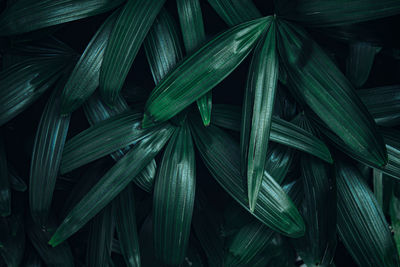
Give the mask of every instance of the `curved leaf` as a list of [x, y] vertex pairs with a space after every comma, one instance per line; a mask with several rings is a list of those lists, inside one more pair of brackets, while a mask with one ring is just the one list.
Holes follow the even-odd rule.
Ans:
[[171, 138], [165, 150], [158, 174], [156, 179], [153, 197], [153, 214], [154, 242], [155, 252], [156, 256], [168, 265], [179, 265], [183, 261], [186, 254], [189, 239], [195, 192], [195, 162], [194, 149], [189, 128], [186, 123], [177, 129]]
[[338, 135], [350, 149], [366, 160], [380, 166], [387, 164], [387, 154], [384, 143], [370, 114], [357, 95], [354, 89], [349, 82], [330, 59], [316, 43], [301, 29], [283, 20], [278, 20], [279, 32], [278, 45], [280, 55], [289, 76], [290, 89], [296, 98], [305, 103], [326, 123], [328, 127]]
[[56, 246], [65, 240], [77, 231], [92, 218], [103, 208], [114, 199], [145, 166], [154, 158], [163, 147], [173, 132], [173, 126], [168, 125], [154, 132], [142, 140], [137, 144], [103, 176], [100, 180], [83, 198], [70, 212], [59, 227], [49, 242], [49, 245]]
[[389, 228], [382, 211], [370, 190], [357, 169], [349, 164], [338, 162], [336, 170], [336, 176], [338, 196], [338, 219], [337, 223], [339, 235], [350, 253], [359, 266], [400, 266], [399, 257], [392, 237]]
[[118, 14], [118, 12], [115, 12], [102, 24], [90, 41], [71, 74], [63, 90], [61, 98], [61, 110], [62, 114], [66, 114], [71, 113], [80, 107], [89, 97], [95, 90], [99, 84], [100, 68], [102, 64], [104, 52], [107, 45], [110, 34], [112, 30]]
[[[194, 122], [191, 124], [193, 131], [194, 140], [207, 167], [213, 176], [222, 187], [241, 205], [248, 210], [246, 192], [242, 186], [242, 179], [239, 168], [240, 164], [239, 148], [231, 137], [215, 126], [210, 126], [206, 129]], [[305, 230], [303, 221], [299, 213], [290, 199], [270, 175], [265, 174], [261, 187], [259, 198], [256, 204], [253, 215], [265, 224], [275, 230], [291, 237], [298, 237], [303, 235]]]
[[152, 92], [145, 106], [145, 113], [142, 125], [146, 127], [165, 121], [171, 118], [210, 90], [228, 75], [241, 63], [251, 50], [259, 36], [263, 31], [268, 21], [269, 20], [265, 18], [260, 19], [241, 24], [222, 33], [206, 44], [195, 53], [187, 58], [161, 81]]
[[63, 150], [69, 127], [70, 116], [61, 116], [61, 104], [60, 93], [65, 83], [65, 79], [61, 79], [51, 96], [42, 114], [36, 133], [32, 154], [29, 185], [29, 202], [32, 218], [36, 224], [43, 226], [46, 225], [48, 215], [50, 210], [53, 197], [53, 193], [58, 175]]
[[225, 22], [228, 26], [232, 26], [254, 19], [261, 17], [261, 14], [251, 0], [207, 0], [210, 4], [218, 14]]
[[79, 0], [28, 0], [26, 1], [16, 1], [11, 5], [7, 6], [6, 10], [0, 15], [0, 36], [18, 34], [36, 30], [47, 27], [80, 19], [106, 12], [120, 5], [125, 0], [87, 0], [83, 1]]
[[257, 200], [263, 176], [267, 154], [268, 144], [270, 137], [271, 123], [275, 97], [277, 87], [279, 66], [278, 65], [278, 58], [276, 44], [276, 37], [275, 20], [272, 19], [267, 32], [257, 45], [250, 65], [247, 82], [242, 111], [242, 123], [240, 144], [241, 148], [241, 165], [242, 175], [247, 178], [249, 205], [251, 211], [254, 211], [255, 204]]
[[106, 48], [104, 53], [104, 57], [100, 73], [100, 92], [104, 101], [108, 104], [112, 105], [115, 101], [122, 87], [126, 77], [141, 45], [154, 20], [159, 12], [165, 1], [166, 0], [128, 0], [122, 9], [112, 31]]
[[8, 175], [8, 168], [7, 164], [6, 153], [3, 137], [4, 136], [0, 135], [0, 216], [5, 217], [10, 215], [11, 213], [11, 193]]

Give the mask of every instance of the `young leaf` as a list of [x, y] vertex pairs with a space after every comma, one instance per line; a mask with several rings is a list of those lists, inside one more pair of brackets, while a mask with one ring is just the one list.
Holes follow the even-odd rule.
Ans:
[[116, 223], [119, 242], [121, 250], [125, 260], [126, 265], [129, 267], [141, 266], [139, 246], [136, 220], [135, 211], [135, 205], [133, 187], [130, 183], [120, 194], [117, 198], [115, 202], [116, 206]]
[[76, 20], [106, 12], [120, 5], [125, 0], [86, 0], [83, 2], [79, 0], [29, 0], [27, 1], [16, 1], [12, 5], [8, 5], [6, 9], [0, 16], [0, 36], [19, 34], [28, 32], [51, 26]]
[[177, 265], [181, 264], [185, 257], [189, 239], [195, 192], [195, 157], [191, 134], [187, 122], [184, 125], [179, 127], [174, 133], [166, 147], [155, 184], [153, 199], [153, 216], [154, 238], [154, 245], [156, 256], [168, 265]]
[[[199, 0], [177, 0], [177, 4], [178, 12], [185, 48], [188, 55], [192, 54], [197, 49], [204, 43], [206, 39], [202, 15], [200, 4]], [[206, 126], [210, 125], [210, 120], [212, 105], [212, 92], [210, 91], [197, 100], [197, 105], [204, 124]]]
[[225, 22], [230, 27], [247, 21], [261, 17], [261, 13], [257, 9], [252, 0], [207, 0], [210, 4], [218, 14]]
[[119, 15], [112, 31], [106, 48], [104, 53], [104, 57], [100, 73], [100, 92], [104, 101], [108, 104], [113, 105], [124, 83], [126, 77], [129, 71], [138, 51], [145, 37], [158, 13], [166, 0], [128, 0]]
[[[222, 187], [241, 205], [248, 210], [248, 201], [246, 192], [242, 185], [242, 177], [240, 174], [240, 157], [239, 148], [235, 141], [227, 134], [215, 126], [209, 126], [207, 129], [194, 122], [191, 124], [196, 145], [199, 150], [205, 164], [213, 176]], [[265, 173], [256, 205], [253, 215], [269, 227], [290, 237], [298, 237], [303, 235], [305, 230], [303, 221], [298, 211], [290, 199], [269, 174]]]
[[337, 223], [339, 235], [344, 244], [352, 256], [359, 266], [397, 266], [400, 264], [398, 254], [386, 220], [382, 211], [375, 199], [372, 193], [356, 168], [349, 164], [339, 162], [336, 167], [336, 175], [338, 198], [338, 219]]
[[3, 137], [4, 136], [0, 135], [0, 216], [5, 217], [10, 215], [11, 213], [11, 193], [8, 175], [8, 168], [7, 164], [6, 153]]
[[50, 209], [53, 197], [53, 193], [58, 175], [61, 158], [69, 126], [70, 119], [70, 115], [64, 116], [61, 115], [61, 103], [60, 94], [66, 79], [62, 78], [49, 99], [47, 104], [42, 114], [36, 133], [32, 154], [29, 185], [29, 202], [32, 218], [35, 223], [41, 226], [45, 226]]
[[372, 0], [343, 0], [329, 1], [307, 0], [299, 0], [295, 2], [291, 2], [286, 0], [287, 1], [274, 1], [276, 5], [277, 14], [286, 19], [301, 23], [308, 26], [317, 27], [324, 27], [337, 26], [378, 19], [395, 15], [400, 13], [400, 2], [396, 0], [382, 0], [378, 1]]
[[263, 177], [270, 134], [273, 109], [278, 79], [278, 59], [276, 43], [276, 30], [275, 19], [272, 19], [266, 34], [259, 42], [256, 48], [250, 65], [245, 94], [243, 102], [241, 136], [240, 142], [241, 150], [241, 164], [242, 176], [247, 177], [247, 181], [249, 204], [250, 210], [254, 211], [255, 206]]
[[222, 33], [206, 44], [195, 53], [187, 58], [161, 81], [152, 92], [146, 104], [144, 118], [142, 124], [144, 128], [167, 120], [171, 118], [210, 90], [234, 70], [244, 59], [250, 52], [269, 20], [267, 17], [241, 24]]
[[109, 37], [114, 25], [116, 19], [119, 13], [115, 12], [110, 16], [107, 19], [98, 30], [90, 41], [71, 74], [63, 90], [61, 98], [61, 110], [62, 114], [66, 114], [71, 113], [81, 106], [97, 88], [99, 84], [100, 68], [102, 64], [105, 49], [107, 45]]
[[173, 132], [173, 126], [167, 125], [159, 130], [154, 132], [142, 140], [137, 144], [103, 176], [100, 180], [83, 198], [70, 212], [59, 227], [49, 242], [49, 245], [56, 246], [65, 240], [77, 231], [99, 212], [103, 208], [114, 199], [145, 166], [154, 158], [163, 147]]
[[317, 44], [308, 36], [304, 30], [288, 22], [279, 19], [278, 24], [279, 33], [278, 44], [280, 56], [283, 62], [289, 76], [290, 89], [296, 98], [305, 103], [326, 123], [328, 127], [340, 137], [349, 148], [367, 161], [383, 167], [387, 162], [387, 155], [382, 136], [377, 132], [377, 127], [367, 109], [363, 104], [348, 80], [344, 76], [336, 66]]

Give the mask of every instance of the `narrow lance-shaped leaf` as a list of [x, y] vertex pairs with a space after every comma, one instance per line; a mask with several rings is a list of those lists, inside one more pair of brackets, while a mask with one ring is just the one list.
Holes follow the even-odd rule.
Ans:
[[400, 266], [399, 257], [390, 230], [383, 213], [372, 193], [356, 168], [346, 163], [338, 162], [336, 169], [336, 176], [338, 196], [338, 219], [337, 223], [339, 235], [345, 246], [359, 266]]
[[86, 260], [87, 266], [92, 267], [108, 267], [108, 260], [111, 255], [111, 247], [115, 229], [115, 220], [114, 207], [113, 203], [109, 203], [101, 212], [96, 215], [90, 223], [88, 241], [86, 253]]
[[99, 85], [100, 68], [102, 64], [105, 49], [107, 45], [109, 37], [119, 12], [117, 11], [108, 17], [95, 34], [90, 41], [71, 74], [63, 90], [61, 100], [61, 110], [62, 114], [67, 114], [72, 112], [79, 108], [89, 97]]
[[52, 86], [61, 75], [67, 64], [71, 62], [71, 58], [68, 56], [57, 56], [55, 57], [31, 58], [16, 64], [0, 72], [0, 126], [12, 119], [23, 111], [43, 94], [46, 90]]
[[[320, 140], [308, 132], [293, 124], [277, 117], [272, 117], [270, 136], [270, 141], [271, 141], [297, 149], [315, 156], [329, 163], [332, 163], [332, 158], [326, 145]], [[211, 123], [231, 130], [240, 131], [240, 108], [238, 107], [227, 105], [215, 105]]]
[[254, 4], [252, 0], [207, 0], [210, 4], [218, 14], [225, 22], [230, 27], [247, 21], [261, 17], [261, 13], [259, 12], [257, 8]]
[[180, 64], [161, 81], [152, 92], [145, 106], [145, 113], [142, 125], [146, 127], [165, 121], [171, 118], [210, 90], [220, 82], [238, 66], [250, 52], [269, 20], [265, 17], [254, 21], [247, 22], [230, 29], [219, 35], [199, 49], [198, 51], [187, 58]]
[[8, 175], [8, 169], [6, 155], [6, 151], [4, 142], [3, 137], [4, 136], [0, 135], [0, 216], [4, 217], [10, 215], [11, 213], [11, 193]]
[[[235, 141], [227, 134], [215, 126], [210, 126], [206, 129], [194, 122], [191, 124], [196, 145], [199, 150], [205, 164], [213, 176], [222, 187], [241, 205], [248, 210], [248, 201], [246, 192], [242, 185], [242, 177], [240, 174], [240, 157], [239, 148]], [[269, 174], [265, 173], [258, 199], [253, 215], [269, 227], [286, 235], [292, 237], [298, 237], [303, 235], [305, 230], [303, 221], [298, 211], [290, 199]]]
[[400, 251], [400, 201], [398, 196], [399, 190], [398, 192], [399, 187], [397, 183], [396, 185], [392, 190], [389, 209], [390, 218], [391, 222], [391, 226], [393, 230], [394, 234], [394, 238], [396, 245], [398, 254]]
[[159, 130], [154, 130], [152, 134], [142, 140], [137, 144], [103, 176], [100, 180], [83, 198], [70, 212], [59, 227], [49, 242], [52, 246], [56, 246], [65, 240], [77, 231], [99, 212], [103, 208], [115, 198], [132, 180], [158, 153], [163, 147], [173, 132], [174, 126], [167, 125]]
[[277, 15], [281, 16], [286, 19], [301, 23], [307, 26], [318, 27], [324, 27], [337, 26], [378, 19], [395, 15], [400, 13], [400, 2], [396, 0], [382, 0], [378, 1], [372, 0], [348, 0], [326, 1], [311, 0], [285, 1], [280, 1], [275, 1]]
[[119, 242], [122, 253], [126, 264], [130, 267], [141, 266], [139, 246], [139, 239], [137, 231], [137, 226], [135, 212], [135, 205], [133, 188], [131, 184], [122, 191], [115, 202], [116, 206], [116, 223]]
[[241, 137], [240, 141], [241, 151], [241, 165], [242, 175], [247, 178], [247, 184], [250, 211], [254, 211], [255, 206], [262, 181], [270, 136], [271, 124], [274, 102], [278, 79], [278, 72], [279, 68], [276, 44], [276, 30], [275, 19], [271, 19], [269, 28], [266, 34], [259, 42], [253, 55], [249, 70], [245, 94], [243, 102]]
[[288, 22], [279, 19], [278, 24], [279, 33], [278, 44], [280, 57], [286, 68], [289, 78], [290, 88], [293, 94], [297, 99], [306, 104], [326, 123], [328, 127], [340, 137], [349, 148], [367, 161], [380, 166], [387, 164], [387, 154], [382, 136], [378, 133], [376, 125], [368, 111], [359, 98], [350, 83], [331, 60], [315, 42], [300, 28]]
[[172, 265], [177, 265], [183, 262], [186, 252], [189, 239], [195, 193], [195, 157], [191, 134], [187, 123], [177, 129], [171, 138], [165, 150], [156, 181], [153, 196], [153, 219], [155, 252], [157, 257], [167, 264]]
[[0, 253], [3, 259], [7, 266], [11, 267], [15, 267], [20, 266], [22, 260], [24, 255], [25, 245], [25, 234], [23, 217], [22, 213], [17, 214], [13, 211], [14, 214], [4, 218], [0, 216]]
[[46, 226], [47, 218], [50, 210], [53, 197], [53, 193], [58, 175], [62, 154], [69, 126], [70, 119], [70, 115], [64, 116], [61, 115], [61, 101], [60, 94], [62, 89], [65, 84], [65, 79], [62, 78], [50, 97], [41, 117], [36, 133], [33, 149], [30, 172], [29, 189], [29, 202], [32, 218], [37, 225]]
[[375, 56], [381, 49], [375, 46], [370, 43], [364, 42], [357, 42], [349, 45], [349, 54], [346, 63], [346, 75], [355, 87], [358, 88], [362, 86], [366, 82], [368, 78], [373, 65], [374, 60]]
[[[185, 48], [188, 55], [192, 54], [197, 49], [204, 43], [206, 39], [202, 15], [200, 4], [199, 0], [177, 0], [177, 4], [178, 12]], [[212, 101], [212, 91], [210, 91], [197, 100], [197, 105], [204, 124], [207, 127], [210, 123], [211, 117]]]
[[387, 126], [394, 126], [400, 124], [400, 85], [392, 85], [394, 86], [389, 86], [357, 90], [357, 93], [363, 102], [366, 106], [378, 125]]
[[28, 1], [16, 1], [12, 5], [8, 5], [6, 9], [0, 16], [0, 36], [8, 35], [19, 34], [51, 26], [76, 20], [106, 12], [120, 5], [125, 0], [87, 0], [83, 1], [79, 0], [30, 0]]
[[130, 69], [138, 51], [152, 24], [164, 3], [166, 0], [128, 0], [122, 9], [111, 33], [105, 52], [100, 74], [100, 91], [103, 98], [106, 103], [112, 105], [115, 101], [124, 83], [126, 77]]
[[[111, 117], [122, 113], [130, 109], [122, 96], [118, 96], [114, 106], [112, 108], [108, 106], [103, 102], [98, 94], [94, 94], [88, 99], [84, 105], [84, 111], [87, 119], [92, 126], [97, 123], [107, 119]], [[133, 180], [139, 187], [148, 192], [153, 188], [156, 169], [156, 163], [153, 159], [150, 164], [138, 175]], [[131, 146], [127, 146], [114, 152], [110, 155], [116, 162], [125, 155], [129, 150]]]

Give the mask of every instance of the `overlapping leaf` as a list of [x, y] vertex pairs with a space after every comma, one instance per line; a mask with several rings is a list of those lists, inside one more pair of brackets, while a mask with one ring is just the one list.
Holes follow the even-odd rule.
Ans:
[[158, 153], [163, 147], [175, 129], [170, 125], [166, 125], [143, 139], [137, 144], [103, 176], [97, 184], [91, 188], [91, 189], [70, 212], [59, 227], [49, 243], [53, 246], [58, 245], [77, 231], [120, 193], [132, 180]]
[[370, 114], [357, 95], [350, 83], [330, 59], [315, 42], [308, 37], [304, 30], [288, 22], [279, 19], [278, 23], [279, 35], [279, 50], [280, 56], [289, 76], [290, 89], [296, 98], [305, 103], [326, 123], [328, 127], [340, 137], [349, 148], [367, 161], [380, 166], [387, 164], [387, 154], [382, 137], [378, 132], [375, 124]]
[[22, 213], [18, 214], [16, 213], [4, 218], [0, 216], [0, 253], [3, 259], [7, 266], [15, 267], [20, 265], [22, 261], [24, 253], [25, 245], [25, 233], [23, 217]]
[[115, 12], [104, 22], [90, 41], [71, 74], [66, 84], [62, 93], [61, 111], [64, 115], [73, 112], [83, 104], [95, 90], [99, 84], [100, 68], [103, 60], [104, 52], [108, 42], [109, 37], [114, 25], [116, 19], [119, 13]]
[[218, 14], [225, 22], [228, 26], [232, 26], [254, 19], [261, 17], [261, 13], [257, 9], [252, 0], [207, 0], [210, 4]]
[[168, 120], [181, 111], [197, 99], [204, 95], [234, 70], [244, 59], [249, 53], [268, 22], [268, 18], [261, 18], [261, 19], [250, 21], [232, 28], [219, 35], [199, 49], [197, 52], [187, 58], [161, 81], [152, 92], [145, 106], [145, 113], [143, 121], [143, 127], [147, 127]]
[[139, 49], [154, 20], [159, 12], [165, 1], [166, 0], [128, 0], [122, 9], [111, 33], [105, 52], [100, 74], [100, 92], [105, 102], [109, 104], [113, 104], [121, 89], [128, 73]]
[[65, 79], [61, 79], [51, 96], [43, 112], [37, 129], [32, 154], [32, 158], [30, 171], [29, 190], [29, 201], [32, 218], [37, 225], [45, 226], [50, 209], [53, 197], [53, 193], [58, 175], [61, 158], [69, 126], [70, 119], [70, 115], [64, 116], [61, 115], [61, 103], [60, 94], [62, 89], [65, 84]]
[[[246, 196], [246, 192], [242, 185], [242, 179], [239, 168], [240, 160], [239, 148], [234, 140], [228, 135], [221, 130], [214, 126], [210, 126], [208, 130], [200, 126], [196, 123], [192, 123], [193, 134], [195, 142], [206, 165], [213, 176], [222, 187], [240, 204], [247, 209], [248, 200]], [[271, 176], [265, 173], [258, 200], [253, 215], [265, 224], [275, 230], [292, 237], [298, 237], [304, 235], [304, 223], [293, 203]]]
[[271, 18], [270, 24], [266, 34], [259, 42], [255, 49], [249, 70], [245, 94], [243, 102], [240, 145], [241, 147], [241, 167], [242, 175], [247, 178], [249, 204], [250, 210], [254, 210], [263, 177], [264, 168], [267, 155], [268, 144], [270, 137], [271, 123], [273, 111], [276, 89], [277, 91], [278, 73], [279, 68], [276, 41], [275, 20]]
[[153, 219], [155, 252], [157, 257], [167, 264], [172, 265], [178, 265], [184, 260], [189, 240], [194, 201], [196, 180], [195, 171], [195, 160], [194, 149], [192, 139], [188, 125], [186, 123], [177, 129], [171, 138], [165, 150], [158, 174], [156, 179], [153, 197]]
[[6, 151], [4, 142], [3, 137], [4, 136], [0, 135], [0, 216], [4, 217], [10, 215], [11, 213], [11, 193], [8, 175], [8, 169], [6, 155]]
[[339, 162], [336, 166], [336, 175], [338, 198], [338, 221], [337, 223], [339, 235], [345, 246], [359, 266], [399, 266], [399, 257], [392, 237], [389, 228], [382, 211], [370, 190], [357, 169], [350, 164]]

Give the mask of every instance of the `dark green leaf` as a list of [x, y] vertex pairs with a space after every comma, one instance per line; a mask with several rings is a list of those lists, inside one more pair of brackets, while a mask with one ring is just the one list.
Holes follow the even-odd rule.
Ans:
[[8, 6], [6, 10], [0, 15], [0, 36], [18, 34], [27, 32], [51, 26], [76, 20], [106, 12], [120, 5], [125, 0], [87, 0], [83, 1], [79, 0], [28, 0], [26, 1], [17, 1], [13, 4]]
[[207, 0], [210, 4], [218, 14], [225, 22], [228, 26], [232, 26], [254, 19], [261, 17], [261, 14], [251, 0]]
[[86, 260], [87, 266], [92, 267], [108, 267], [108, 260], [111, 255], [111, 248], [112, 240], [114, 235], [115, 227], [115, 216], [114, 212], [113, 203], [110, 203], [100, 212], [94, 217], [90, 223], [88, 241], [86, 255]]
[[[396, 245], [398, 254], [400, 251], [400, 201], [398, 197], [393, 191], [391, 195], [390, 206], [389, 212], [390, 214], [391, 224], [394, 234], [394, 238]], [[399, 188], [398, 187], [397, 185], [395, 190]]]
[[357, 90], [357, 94], [358, 94], [365, 105], [367, 106], [368, 110], [374, 118], [376, 123], [380, 125], [387, 126], [394, 126], [400, 124], [400, 85], [395, 85], [393, 86], [389, 86]]
[[387, 164], [387, 153], [384, 144], [383, 139], [378, 132], [375, 124], [367, 109], [363, 104], [348, 80], [344, 76], [336, 66], [317, 44], [300, 28], [282, 20], [278, 21], [279, 36], [278, 41], [279, 53], [289, 76], [290, 89], [296, 98], [305, 103], [327, 124], [327, 126], [339, 136], [349, 148], [367, 161], [380, 166]]
[[259, 42], [255, 49], [249, 69], [245, 94], [243, 102], [240, 145], [241, 147], [241, 164], [242, 176], [247, 177], [247, 181], [249, 204], [250, 210], [254, 211], [255, 204], [257, 200], [263, 176], [267, 154], [268, 144], [270, 137], [271, 123], [278, 78], [278, 57], [276, 45], [276, 27], [274, 18], [270, 23], [269, 28], [266, 34]]
[[99, 85], [100, 68], [102, 64], [105, 49], [107, 45], [109, 37], [119, 12], [115, 12], [104, 22], [90, 41], [71, 74], [66, 84], [62, 93], [61, 110], [62, 114], [67, 114], [73, 112], [83, 104], [95, 90]]
[[47, 217], [50, 211], [55, 186], [65, 142], [69, 126], [70, 119], [70, 115], [64, 116], [61, 115], [61, 101], [60, 94], [66, 79], [62, 78], [50, 97], [41, 117], [36, 133], [33, 149], [30, 172], [29, 189], [29, 201], [32, 218], [37, 225], [45, 226], [47, 221]]
[[275, 180], [278, 184], [282, 184], [289, 170], [291, 164], [295, 155], [294, 150], [286, 146], [278, 144], [271, 144], [267, 152], [264, 172], [269, 173]]
[[135, 212], [135, 202], [133, 193], [133, 188], [131, 184], [125, 188], [117, 198], [115, 204], [117, 205], [116, 210], [116, 223], [119, 242], [121, 250], [125, 260], [126, 265], [130, 267], [141, 266], [139, 246]]
[[167, 120], [171, 118], [210, 90], [234, 70], [244, 59], [250, 52], [269, 20], [267, 17], [242, 24], [230, 29], [219, 35], [199, 49], [197, 52], [187, 58], [161, 81], [152, 92], [146, 104], [143, 122], [143, 127], [147, 127]]
[[189, 239], [195, 193], [195, 157], [191, 134], [187, 123], [177, 129], [171, 138], [165, 150], [158, 174], [156, 178], [153, 199], [153, 216], [154, 238], [154, 245], [156, 256], [168, 265], [179, 265], [183, 261], [186, 254]]
[[[199, 0], [177, 0], [178, 13], [185, 47], [187, 54], [189, 55], [196, 51], [205, 41], [206, 39], [202, 15], [200, 4]], [[210, 124], [212, 104], [212, 92], [210, 91], [197, 100], [197, 105], [204, 124], [206, 127]]]
[[22, 213], [20, 214], [13, 214], [5, 218], [0, 217], [0, 253], [4, 261], [8, 267], [16, 267], [20, 266], [24, 253], [25, 245], [25, 234], [23, 217]]
[[323, 27], [336, 26], [348, 24], [353, 24], [359, 22], [377, 19], [395, 15], [400, 13], [400, 2], [396, 0], [382, 0], [378, 1], [372, 0], [341, 0], [331, 1], [305, 0], [287, 1], [275, 1], [277, 13], [278, 15], [290, 20], [314, 27]]
[[356, 168], [349, 164], [338, 162], [336, 170], [336, 174], [338, 197], [338, 223], [337, 221], [339, 235], [345, 246], [359, 266], [399, 266], [399, 257], [392, 237], [389, 228], [382, 211], [375, 199], [372, 193]]
[[25, 192], [27, 188], [27, 186], [23, 178], [19, 176], [19, 175], [14, 168], [8, 164], [7, 170], [8, 168], [8, 174], [10, 185], [10, 186], [13, 190], [21, 192]]
[[128, 0], [121, 11], [112, 31], [104, 54], [104, 58], [100, 74], [100, 91], [103, 98], [106, 103], [110, 104], [114, 103], [124, 83], [126, 77], [141, 45], [154, 20], [159, 12], [165, 1], [166, 0]]
[[5, 216], [9, 216], [11, 213], [11, 193], [9, 179], [7, 162], [6, 155], [6, 151], [4, 142], [3, 137], [4, 136], [0, 135], [0, 216], [5, 217]]
[[103, 176], [100, 180], [83, 198], [70, 212], [56, 231], [49, 243], [53, 246], [56, 246], [65, 240], [77, 231], [92, 218], [103, 208], [114, 199], [145, 166], [154, 158], [163, 147], [173, 132], [174, 127], [167, 125], [157, 131], [153, 131], [153, 133], [143, 139], [137, 144]]
[[211, 123], [217, 126], [231, 130], [235, 131], [240, 132], [241, 128], [241, 122], [240, 120], [242, 111], [240, 106], [221, 104], [215, 104], [213, 107], [213, 113], [211, 119]]
[[[215, 126], [210, 126], [206, 129], [193, 122], [192, 127], [195, 141], [204, 162], [213, 176], [222, 187], [241, 205], [248, 210], [247, 205], [248, 201], [246, 192], [242, 185], [242, 179], [239, 168], [240, 164], [240, 157], [239, 148], [235, 141], [227, 134]], [[265, 173], [257, 203], [253, 215], [265, 224], [275, 230], [292, 237], [298, 237], [303, 235], [305, 230], [303, 221], [299, 213], [290, 199], [270, 175]]]

